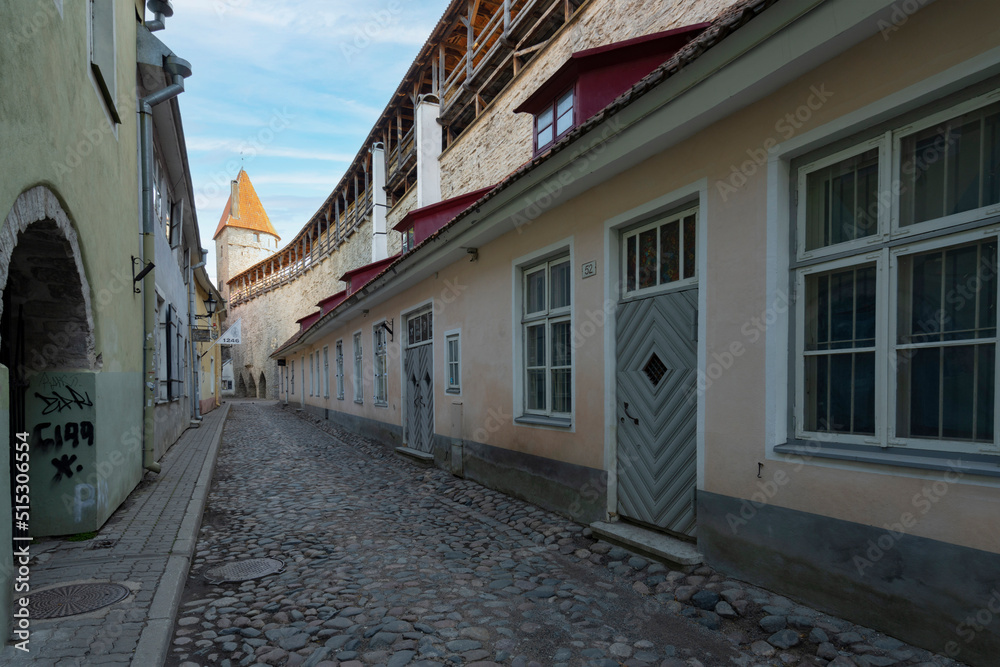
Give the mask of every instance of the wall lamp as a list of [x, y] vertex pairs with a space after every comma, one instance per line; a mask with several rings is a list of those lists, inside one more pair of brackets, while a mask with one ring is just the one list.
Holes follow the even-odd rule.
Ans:
[[206, 306], [207, 315], [194, 315], [195, 318], [204, 319], [211, 318], [214, 314], [217, 306], [217, 302], [213, 295], [210, 293], [208, 299], [204, 300], [205, 308]]
[[388, 321], [388, 324], [385, 320], [379, 323], [378, 327], [384, 329], [388, 333], [389, 337], [389, 341], [393, 341], [394, 337], [392, 326], [394, 325], [394, 319]]
[[[136, 275], [136, 264], [142, 265], [142, 259], [132, 256], [132, 265], [133, 281], [134, 285], [143, 279], [155, 266], [153, 262], [149, 261], [140, 272]], [[134, 286], [134, 292], [138, 294], [142, 292], [138, 286]]]

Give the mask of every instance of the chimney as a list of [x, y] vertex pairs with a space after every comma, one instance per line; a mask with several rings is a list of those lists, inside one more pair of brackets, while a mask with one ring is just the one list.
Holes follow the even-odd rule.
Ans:
[[231, 207], [230, 216], [239, 219], [239, 185], [238, 180], [233, 180], [231, 183]]

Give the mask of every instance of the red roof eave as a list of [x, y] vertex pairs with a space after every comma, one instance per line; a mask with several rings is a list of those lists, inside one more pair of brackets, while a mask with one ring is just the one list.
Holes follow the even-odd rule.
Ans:
[[[558, 95], [575, 82], [582, 73], [601, 67], [622, 63], [659, 50], [671, 50], [675, 52], [710, 27], [712, 23], [699, 23], [683, 27], [639, 37], [576, 52], [529, 96], [514, 109], [514, 113], [538, 113]], [[664, 59], [670, 58], [670, 53]]]

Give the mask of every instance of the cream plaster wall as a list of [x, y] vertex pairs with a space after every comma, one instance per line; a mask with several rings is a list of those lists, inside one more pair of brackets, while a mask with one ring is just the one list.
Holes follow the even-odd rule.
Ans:
[[[879, 34], [734, 116], [538, 218], [531, 226], [481, 247], [477, 264], [460, 261], [344, 327], [316, 347], [344, 338], [348, 400], [351, 395], [350, 339], [354, 330], [364, 327], [366, 369], [365, 406], [332, 400], [325, 405], [364, 417], [402, 424], [398, 359], [390, 364], [390, 408], [374, 408], [370, 402], [371, 324], [384, 317], [395, 318], [400, 332], [400, 312], [433, 297], [438, 311], [435, 323], [436, 432], [449, 435], [452, 396], [444, 393], [443, 331], [462, 327], [464, 437], [501, 447], [598, 468], [603, 466], [603, 329], [576, 349], [576, 400], [574, 433], [513, 424], [511, 341], [511, 284], [514, 258], [571, 237], [574, 279], [574, 328], [578, 331], [588, 311], [602, 307], [605, 265], [598, 260], [598, 277], [581, 281], [580, 264], [603, 257], [603, 221], [704, 178], [711, 184], [702, 213], [708, 216], [708, 272], [700, 284], [708, 297], [707, 330], [703, 332], [709, 360], [739, 341], [747, 350], [705, 393], [705, 490], [748, 499], [780, 470], [790, 479], [770, 502], [781, 506], [876, 526], [897, 523], [905, 512], [917, 514], [914, 498], [944, 475], [899, 468], [813, 461], [804, 466], [769, 458], [765, 437], [765, 335], [754, 342], [742, 328], [766, 312], [766, 201], [768, 185], [762, 168], [738, 192], [723, 198], [717, 185], [769, 138], [788, 139], [776, 124], [805, 103], [814, 88], [825, 88], [831, 96], [795, 134], [800, 135], [999, 45], [994, 27], [1000, 20], [1000, 8], [987, 0], [929, 5], [890, 36], [891, 44]], [[1000, 505], [996, 485], [983, 478], [966, 478], [951, 485], [909, 533], [990, 551], [1000, 551], [1000, 529], [995, 521]], [[443, 304], [448, 284], [459, 286], [460, 296], [450, 304]], [[942, 41], [941, 34], [962, 34], [963, 39]], [[763, 479], [757, 479], [757, 462], [765, 462]], [[401, 338], [393, 342], [398, 357]]]

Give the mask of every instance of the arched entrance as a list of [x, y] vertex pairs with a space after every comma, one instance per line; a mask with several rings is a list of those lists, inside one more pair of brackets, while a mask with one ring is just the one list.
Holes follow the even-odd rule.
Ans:
[[260, 398], [267, 398], [267, 387], [265, 375], [262, 371], [259, 377], [258, 387], [259, 391], [258, 396]]
[[246, 387], [246, 396], [254, 398], [258, 397], [257, 391], [257, 387], [252, 374], [248, 373], [248, 381]]
[[247, 397], [247, 386], [242, 373], [240, 373], [238, 377], [236, 391], [236, 397]]
[[[96, 358], [89, 285], [83, 267], [77, 235], [55, 194], [41, 185], [20, 195], [0, 228], [0, 362], [7, 370], [7, 387], [10, 405], [7, 417], [11, 443], [17, 433], [28, 432], [31, 458], [31, 535], [38, 536], [78, 532], [75, 526], [94, 522], [99, 504], [99, 486], [82, 483], [96, 466], [96, 374], [101, 362]], [[10, 449], [11, 474], [9, 491], [12, 497], [15, 485], [14, 447]]]

